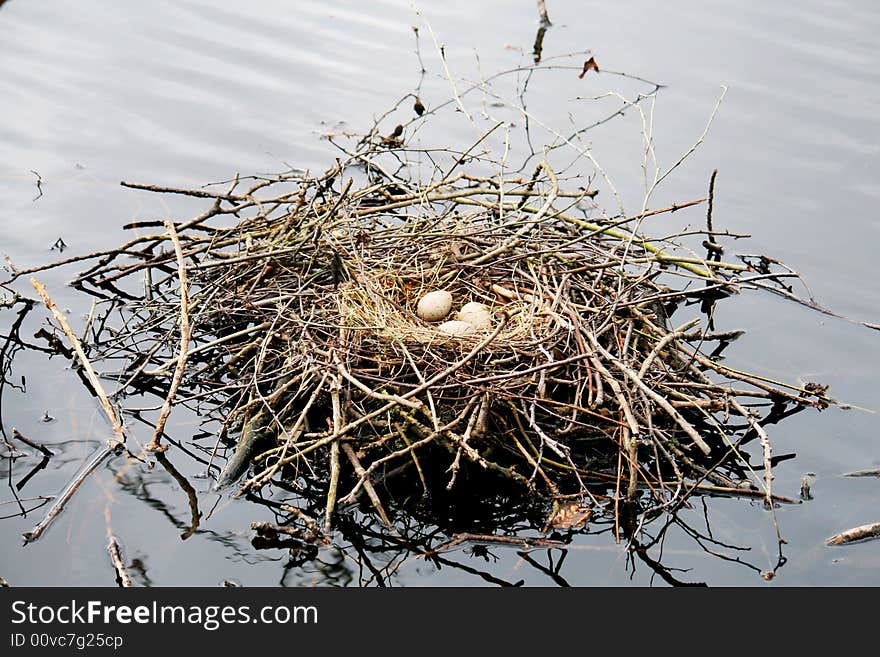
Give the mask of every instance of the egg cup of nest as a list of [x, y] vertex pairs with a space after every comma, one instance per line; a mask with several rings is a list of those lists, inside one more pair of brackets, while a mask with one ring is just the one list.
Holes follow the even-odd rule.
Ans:
[[452, 311], [454, 299], [452, 293], [446, 290], [435, 290], [427, 293], [419, 298], [416, 308], [416, 315], [425, 322], [434, 323], [442, 321], [436, 328], [439, 333], [449, 336], [457, 337], [470, 335], [491, 329], [493, 325], [493, 319], [492, 312], [488, 306], [482, 303], [473, 301], [465, 303], [455, 314], [454, 319], [449, 319]]
[[366, 336], [394, 342], [401, 341], [421, 344], [471, 342], [484, 339], [504, 321], [503, 326], [488, 348], [526, 341], [543, 341], [558, 330], [567, 328], [557, 315], [551, 312], [547, 305], [527, 295], [523, 298], [509, 293], [501, 294], [491, 292], [478, 296], [488, 302], [470, 300], [477, 295], [470, 285], [459, 288], [437, 289], [428, 285], [411, 295], [397, 290], [390, 293], [374, 280], [363, 279], [356, 281], [348, 281], [338, 288], [341, 324]]

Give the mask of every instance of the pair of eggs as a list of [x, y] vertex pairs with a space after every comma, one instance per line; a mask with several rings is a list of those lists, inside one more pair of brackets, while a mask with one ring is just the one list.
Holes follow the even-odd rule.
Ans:
[[[447, 321], [438, 326], [438, 331], [453, 336], [461, 336], [470, 334], [490, 327], [492, 322], [490, 309], [485, 305], [478, 302], [470, 302], [463, 305], [457, 314], [456, 319]], [[421, 319], [431, 322], [439, 321], [448, 316], [452, 309], [453, 297], [447, 290], [428, 292], [418, 302], [416, 312]]]

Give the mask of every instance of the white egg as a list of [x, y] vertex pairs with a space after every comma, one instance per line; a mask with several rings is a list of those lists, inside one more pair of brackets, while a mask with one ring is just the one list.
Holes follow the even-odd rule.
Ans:
[[492, 323], [492, 314], [487, 306], [478, 302], [469, 302], [463, 306], [457, 314], [457, 319], [469, 323], [475, 328], [479, 330], [490, 328]]
[[468, 302], [461, 307], [460, 312], [484, 311], [488, 313], [489, 309], [485, 304], [478, 302]]
[[447, 291], [441, 290], [427, 293], [418, 301], [416, 313], [422, 319], [426, 321], [438, 321], [446, 317], [452, 309], [452, 295]]
[[471, 334], [475, 331], [475, 327], [468, 322], [456, 320], [450, 320], [438, 326], [438, 331], [451, 336], [463, 336]]

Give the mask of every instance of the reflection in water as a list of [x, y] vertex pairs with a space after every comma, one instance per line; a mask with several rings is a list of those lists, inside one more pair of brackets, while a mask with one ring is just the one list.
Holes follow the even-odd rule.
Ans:
[[195, 490], [186, 478], [176, 470], [164, 452], [160, 452], [156, 454], [156, 460], [175, 480], [186, 493], [191, 513], [191, 521], [189, 526], [180, 536], [181, 540], [185, 540], [191, 536], [198, 529], [201, 517], [198, 505], [198, 498]]
[[[162, 549], [173, 549], [170, 541], [184, 541], [195, 535], [219, 545], [228, 558], [252, 564], [265, 560], [278, 561], [274, 555], [263, 557], [257, 556], [249, 549], [245, 532], [221, 532], [198, 527], [199, 520], [197, 496], [190, 498], [187, 491], [189, 509], [191, 514], [188, 521], [182, 520], [175, 506], [179, 492], [169, 489], [167, 477], [156, 477], [155, 472], [143, 467], [132, 467], [132, 463], [122, 461], [115, 470], [115, 479], [120, 489], [130, 495], [139, 502], [138, 506], [145, 505], [156, 512], [179, 533], [176, 537], [161, 541]], [[142, 578], [147, 579], [149, 555], [138, 556], [128, 567]], [[181, 475], [179, 479], [171, 478], [185, 490], [195, 491], [190, 482]], [[206, 502], [214, 495], [203, 495]], [[138, 524], [149, 521], [141, 520]], [[170, 464], [166, 458], [166, 466]]]
[[[587, 527], [573, 528], [541, 535], [539, 526], [545, 522], [543, 517], [535, 515], [536, 522], [524, 521], [522, 516], [534, 515], [531, 510], [523, 509], [516, 499], [477, 503], [472, 499], [472, 507], [491, 508], [498, 512], [492, 520], [484, 519], [475, 525], [484, 533], [454, 532], [455, 528], [437, 526], [437, 511], [426, 512], [424, 508], [410, 513], [399, 509], [393, 528], [389, 528], [377, 517], [367, 511], [341, 515], [329, 547], [310, 534], [312, 524], [299, 509], [296, 514], [276, 513], [277, 532], [259, 532], [253, 543], [258, 550], [286, 550], [288, 557], [280, 583], [284, 585], [322, 584], [342, 585], [354, 583], [360, 586], [386, 586], [395, 583], [395, 573], [402, 567], [423, 561], [439, 569], [450, 569], [498, 586], [521, 586], [524, 582], [523, 569], [532, 568], [544, 585], [570, 586], [564, 566], [571, 550], [578, 550], [583, 538], [592, 535], [605, 535], [613, 541], [615, 529], [612, 519], [601, 519]], [[626, 514], [633, 522], [622, 527], [622, 544], [627, 547], [628, 570], [635, 571], [641, 562], [667, 584], [678, 586], [706, 586], [705, 582], [688, 580], [686, 570], [664, 565], [663, 543], [669, 530], [675, 528], [691, 539], [694, 550], [711, 557], [735, 563], [749, 570], [772, 577], [763, 565], [748, 558], [751, 547], [730, 544], [714, 538], [707, 505], [703, 504], [704, 528], [695, 527], [674, 511], [665, 511], [648, 518], [634, 513]], [[519, 577], [511, 580], [495, 571], [499, 553], [513, 550], [520, 560]], [[254, 500], [277, 509], [287, 506], [263, 500]], [[780, 553], [774, 571], [784, 565], [786, 558]], [[323, 502], [321, 497], [312, 501], [317, 507]]]
[[0, 520], [10, 519], [22, 516], [28, 516], [52, 501], [55, 496], [36, 496], [32, 497], [21, 498], [17, 497], [13, 500], [7, 500], [0, 503], [1, 506], [14, 505], [19, 508], [17, 512], [0, 515]]

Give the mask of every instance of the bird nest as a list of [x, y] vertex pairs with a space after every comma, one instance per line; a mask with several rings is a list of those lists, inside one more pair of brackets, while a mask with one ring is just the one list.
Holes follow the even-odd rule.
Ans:
[[[428, 181], [417, 172], [431, 151], [407, 147], [403, 127], [384, 139], [376, 129], [349, 147], [333, 167], [318, 176], [299, 171], [232, 181], [223, 188], [184, 189], [123, 183], [138, 190], [203, 199], [209, 207], [189, 220], [129, 224], [142, 233], [118, 248], [89, 256], [95, 261], [73, 284], [104, 300], [91, 319], [86, 347], [95, 364], [118, 363], [116, 401], [147, 392], [163, 398], [148, 451], [183, 443], [164, 427], [171, 410], [184, 406], [196, 412], [216, 441], [190, 443], [202, 452], [217, 486], [252, 495], [272, 484], [320, 493], [325, 532], [345, 505], [362, 501], [390, 525], [401, 501], [467, 486], [477, 492], [507, 485], [518, 496], [555, 502], [562, 524], [581, 507], [617, 513], [620, 502], [648, 510], [678, 504], [696, 491], [758, 497], [773, 505], [771, 444], [764, 425], [790, 412], [830, 402], [822, 386], [773, 383], [725, 365], [720, 353], [739, 333], [718, 333], [702, 326], [697, 312], [676, 320], [679, 309], [713, 303], [744, 288], [767, 287], [792, 293], [782, 282], [795, 274], [766, 258], [724, 262], [709, 212], [705, 258], [682, 249], [677, 236], [654, 240], [638, 230], [644, 218], [702, 205], [704, 198], [618, 217], [596, 212], [595, 191], [582, 186], [584, 177], [557, 171], [546, 156], [519, 173], [484, 175], [489, 156], [479, 157], [480, 175], [468, 166], [465, 150], [448, 170], [432, 169]], [[452, 334], [442, 327], [466, 303], [483, 304], [487, 321]], [[451, 295], [452, 307], [430, 322], [419, 315], [419, 300], [437, 290]], [[757, 439], [763, 475], [756, 475], [744, 445]]]
[[[758, 481], [737, 445], [759, 437], [768, 463], [771, 449], [754, 403], [775, 409], [826, 404], [822, 388], [776, 385], [727, 367], [703, 347], [737, 337], [699, 329], [697, 317], [674, 329], [668, 317], [676, 304], [736, 292], [749, 267], [674, 255], [665, 246], [623, 226], [639, 217], [595, 223], [572, 209], [595, 193], [581, 188], [569, 192], [546, 161], [528, 176], [488, 179], [459, 173], [425, 186], [403, 174], [383, 175], [376, 161], [406, 149], [377, 149], [368, 141], [322, 176], [293, 173], [257, 180], [241, 192], [238, 179], [225, 193], [149, 187], [152, 191], [213, 197], [213, 207], [190, 221], [166, 222], [167, 232], [140, 236], [81, 275], [74, 283], [125, 306], [123, 326], [103, 322], [91, 349], [97, 361], [124, 358], [122, 393], [167, 390], [166, 406], [189, 405], [218, 427], [210, 462], [229, 448], [217, 485], [252, 493], [272, 483], [306, 478], [324, 489], [327, 525], [339, 504], [365, 497], [384, 520], [392, 522], [378, 489], [395, 479], [412, 482], [408, 495], [503, 480], [530, 496], [603, 504], [611, 485], [622, 499], [660, 504], [698, 489], [772, 498], [768, 480]], [[462, 304], [477, 302], [487, 310], [487, 321], [461, 334], [448, 334], [442, 325]], [[430, 322], [419, 316], [418, 300], [435, 291], [449, 292], [453, 306]], [[146, 292], [136, 296], [124, 283], [146, 275]], [[150, 447], [169, 441], [162, 416]], [[704, 287], [671, 286], [675, 278]]]

